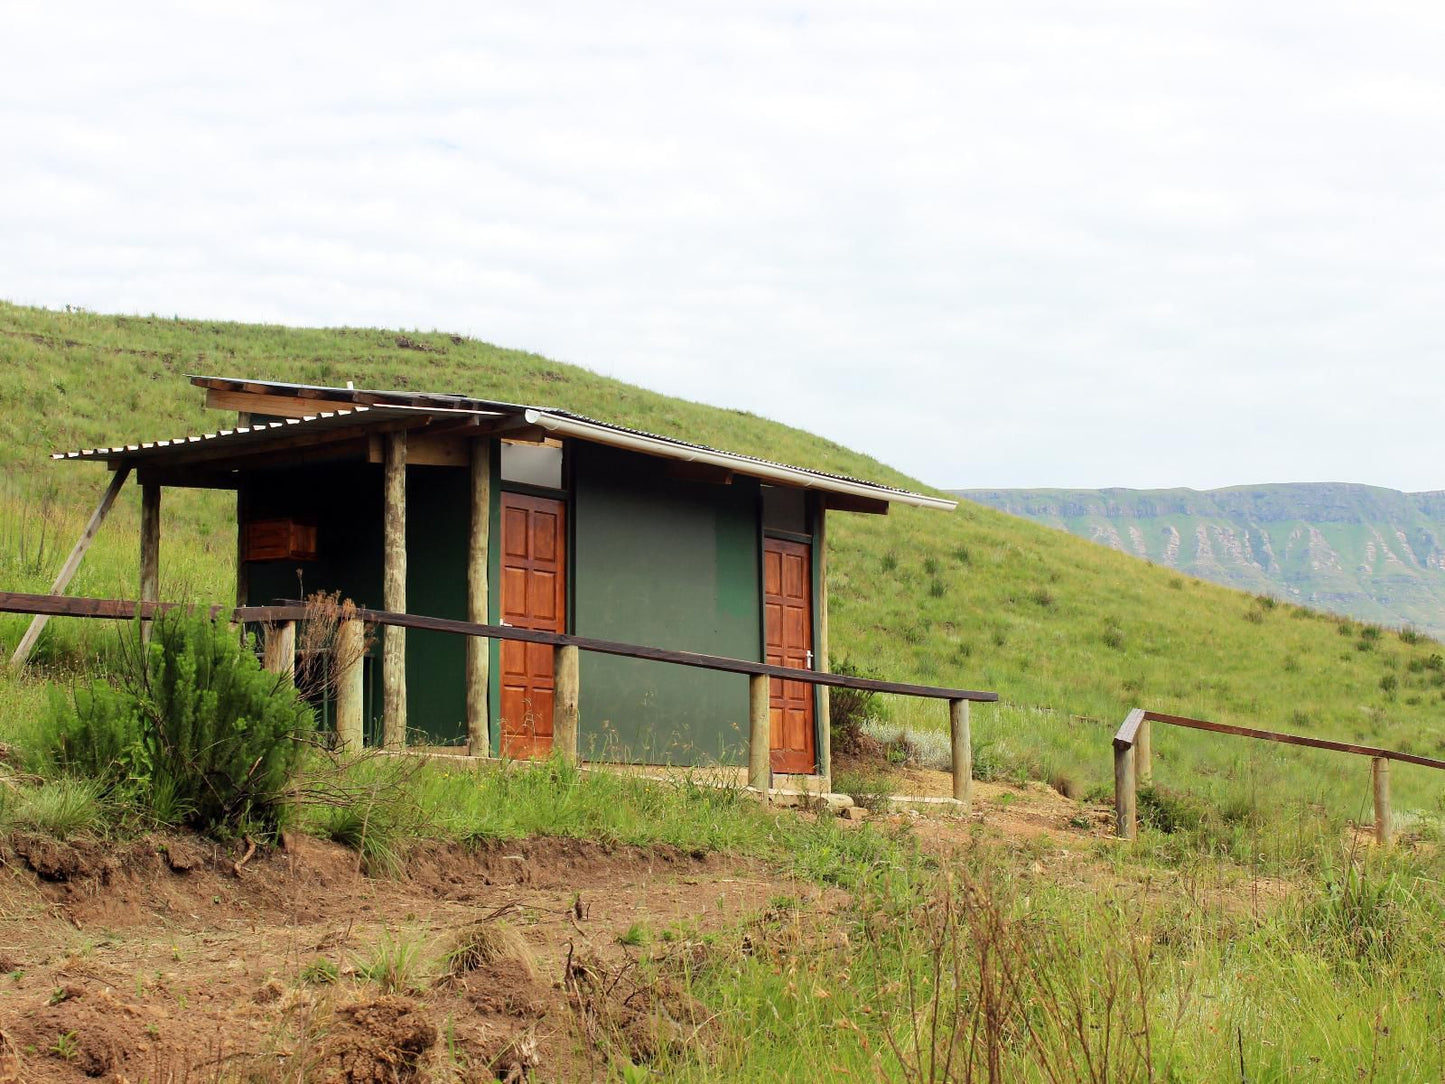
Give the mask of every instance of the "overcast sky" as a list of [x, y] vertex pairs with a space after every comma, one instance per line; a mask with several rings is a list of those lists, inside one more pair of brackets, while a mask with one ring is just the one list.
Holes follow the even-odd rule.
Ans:
[[1270, 481], [1341, 480], [1420, 489], [1445, 489], [1445, 5], [1435, 2], [846, 3], [362, 3], [68, 4], [4, 0], [0, 5], [0, 297], [28, 304], [312, 325], [354, 324], [453, 331], [546, 354], [676, 395], [754, 411], [814, 430], [943, 486], [1212, 486]]

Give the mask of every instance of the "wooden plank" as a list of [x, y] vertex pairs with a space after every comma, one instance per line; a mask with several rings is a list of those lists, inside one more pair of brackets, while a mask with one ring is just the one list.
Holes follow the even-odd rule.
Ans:
[[1146, 787], [1152, 783], [1152, 724], [1146, 712], [1144, 719], [1137, 731], [1135, 742], [1135, 762], [1137, 783]]
[[[470, 486], [471, 509], [468, 548], [467, 583], [467, 610], [469, 620], [477, 624], [487, 621], [489, 592], [488, 575], [491, 496], [491, 443], [488, 437], [471, 441]], [[468, 746], [472, 756], [488, 756], [491, 750], [489, 722], [489, 682], [490, 642], [485, 637], [468, 636], [466, 644], [465, 669]]]
[[[428, 433], [414, 435], [408, 442], [407, 461], [409, 466], [467, 467], [471, 460], [470, 441], [460, 437], [434, 436]], [[384, 463], [384, 441], [376, 438], [368, 443], [368, 461], [374, 463]]]
[[[121, 488], [129, 475], [129, 467], [123, 467], [114, 473], [100, 501], [52, 585], [51, 594], [58, 595], [63, 593], [75, 575], [90, 545], [108, 514]], [[48, 620], [48, 615], [37, 614], [31, 622], [10, 660], [11, 669], [19, 669], [26, 662]]]
[[580, 721], [579, 704], [579, 651], [575, 645], [562, 645], [554, 648], [553, 748], [567, 764], [577, 764]]
[[[662, 649], [560, 633], [358, 608], [355, 615], [366, 623], [549, 645], [574, 644], [583, 651], [671, 663], [718, 671], [936, 699], [962, 699], [974, 702], [997, 702], [997, 692], [934, 687], [817, 672], [719, 656]], [[43, 595], [0, 592], [0, 612], [47, 613], [54, 615], [100, 618], [129, 618], [135, 615], [136, 601], [83, 599]], [[306, 619], [306, 607], [299, 602], [289, 601], [273, 605], [238, 607], [230, 613], [236, 622], [263, 622]], [[146, 613], [163, 611], [178, 604], [147, 605]], [[1388, 754], [1394, 759], [1410, 759], [1401, 754]]]
[[[294, 396], [279, 395], [266, 391], [240, 391], [229, 389], [218, 389], [213, 387], [207, 389], [204, 405], [208, 408], [252, 414], [297, 418], [315, 415], [325, 409], [313, 401]], [[337, 404], [343, 408], [348, 404]]]
[[[384, 470], [384, 545], [383, 590], [384, 604], [389, 611], [400, 613], [406, 610], [407, 555], [406, 548], [406, 492], [407, 436], [404, 431], [387, 434]], [[405, 626], [387, 622], [383, 632], [383, 744], [386, 749], [401, 749], [405, 743], [407, 712]]]
[[1445, 770], [1445, 761], [1368, 746], [1218, 723], [1150, 711], [1147, 715], [1151, 720], [1188, 728], [1271, 741], [1307, 747], [1381, 758]]
[[970, 716], [968, 700], [954, 699], [949, 701], [951, 754], [952, 753], [953, 797], [964, 805], [965, 811], [971, 809], [971, 795], [972, 771]]
[[748, 765], [748, 786], [765, 794], [771, 786], [771, 745], [770, 726], [771, 706], [770, 683], [768, 675], [753, 675], [750, 679], [750, 718]]
[[1120, 746], [1132, 746], [1135, 742], [1138, 730], [1142, 724], [1147, 714], [1144, 709], [1135, 708], [1129, 712], [1114, 739], [1114, 744], [1116, 748]]
[[829, 492], [826, 496], [826, 504], [829, 509], [840, 511], [863, 514], [887, 515], [890, 507], [888, 501], [855, 495]]

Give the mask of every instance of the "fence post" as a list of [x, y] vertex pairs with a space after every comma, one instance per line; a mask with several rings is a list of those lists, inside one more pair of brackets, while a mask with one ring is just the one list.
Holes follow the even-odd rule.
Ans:
[[1131, 840], [1137, 837], [1136, 814], [1135, 749], [1133, 745], [1115, 741], [1114, 747], [1117, 833], [1119, 838]]
[[553, 746], [565, 763], [574, 764], [578, 761], [579, 703], [579, 688], [580, 680], [579, 649], [574, 645], [557, 645], [553, 648], [555, 681], [553, 707]]
[[1139, 785], [1146, 786], [1152, 784], [1152, 743], [1151, 722], [1146, 714], [1142, 720], [1136, 734], [1134, 747], [1136, 779]]
[[1372, 759], [1372, 767], [1376, 839], [1380, 845], [1390, 845], [1393, 836], [1389, 784], [1389, 764], [1387, 758], [1377, 757]]
[[296, 625], [294, 621], [288, 621], [277, 624], [266, 625], [264, 649], [264, 668], [273, 673], [284, 676], [288, 681], [294, 681], [295, 665], [295, 643]]
[[768, 792], [771, 779], [770, 702], [769, 677], [765, 674], [750, 676], [750, 731], [748, 781], [750, 787], [764, 794]]
[[953, 783], [953, 797], [963, 804], [966, 813], [971, 807], [971, 753], [970, 706], [968, 700], [950, 699], [949, 704]]
[[336, 656], [339, 662], [336, 675], [336, 725], [338, 749], [343, 752], [360, 753], [364, 742], [363, 719], [363, 660], [365, 652], [365, 630], [363, 622], [354, 618], [342, 620], [337, 635]]

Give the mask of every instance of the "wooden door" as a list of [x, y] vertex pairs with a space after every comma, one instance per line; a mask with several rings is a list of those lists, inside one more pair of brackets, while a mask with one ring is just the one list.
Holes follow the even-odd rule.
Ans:
[[[764, 540], [764, 591], [767, 663], [812, 670], [812, 639], [811, 546], [795, 542], [769, 538]], [[775, 772], [812, 774], [817, 769], [812, 685], [803, 682], [770, 680], [771, 765]]]
[[[514, 627], [559, 632], [565, 631], [565, 504], [559, 500], [502, 492], [501, 497], [501, 567], [500, 608], [502, 621]], [[546, 757], [552, 748], [554, 680], [553, 648], [549, 645], [502, 641], [499, 650], [500, 672], [500, 730], [502, 755], [515, 758]]]

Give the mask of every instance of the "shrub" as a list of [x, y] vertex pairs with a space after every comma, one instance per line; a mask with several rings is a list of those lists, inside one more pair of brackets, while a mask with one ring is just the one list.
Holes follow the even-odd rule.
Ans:
[[141, 644], [139, 624], [131, 628], [119, 687], [99, 681], [69, 697], [55, 696], [42, 736], [40, 757], [66, 774], [95, 779], [104, 792], [153, 805], [197, 830], [223, 833], [249, 827], [274, 828], [287, 789], [301, 761], [315, 722], [311, 711], [288, 681], [262, 669], [251, 643], [225, 622], [212, 621], [205, 613], [175, 610], [154, 621], [149, 643]]
[[1125, 638], [1123, 630], [1115, 623], [1110, 622], [1105, 628], [1102, 639], [1105, 645], [1115, 650], [1123, 650], [1125, 646]]
[[841, 773], [833, 780], [833, 788], [835, 792], [849, 795], [859, 807], [874, 812], [883, 811], [888, 808], [893, 794], [893, 789], [886, 776], [881, 774]]
[[[831, 746], [834, 751], [846, 755], [859, 755], [862, 751], [862, 737], [864, 724], [877, 713], [878, 696], [872, 691], [833, 687], [829, 692]], [[832, 667], [833, 672], [841, 675], [862, 676], [856, 666], [846, 658], [839, 658]]]
[[1156, 786], [1140, 786], [1137, 791], [1137, 813], [1140, 822], [1167, 834], [1183, 831], [1199, 830], [1206, 820], [1206, 810], [1199, 800], [1180, 792]]
[[1421, 641], [1422, 637], [1418, 630], [1408, 625], [1401, 628], [1398, 633], [1400, 641], [1412, 645], [1417, 644]]

